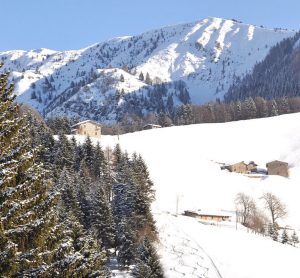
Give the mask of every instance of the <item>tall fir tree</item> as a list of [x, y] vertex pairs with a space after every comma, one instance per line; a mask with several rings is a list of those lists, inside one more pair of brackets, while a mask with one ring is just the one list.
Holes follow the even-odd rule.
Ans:
[[159, 258], [155, 249], [148, 238], [144, 236], [144, 238], [138, 249], [138, 258], [135, 266], [133, 270], [133, 277], [140, 278], [163, 278], [164, 276], [162, 267], [160, 263]]
[[13, 87], [8, 84], [8, 75], [5, 74], [0, 76], [0, 164], [0, 259], [0, 272], [3, 277], [14, 277], [38, 274], [42, 275], [53, 262], [53, 254], [54, 246], [51, 246], [47, 239], [55, 236], [55, 226], [57, 222], [56, 216], [54, 208], [58, 198], [57, 194], [49, 191], [51, 186], [42, 164], [36, 162], [37, 149], [32, 149], [29, 133], [29, 127], [26, 123], [25, 118], [20, 117], [18, 106], [14, 104]]
[[299, 239], [297, 235], [295, 229], [290, 239], [291, 244], [294, 246], [299, 243]]
[[286, 229], [283, 229], [281, 236], [281, 243], [285, 244], [289, 242], [289, 237], [287, 232]]
[[106, 194], [102, 186], [98, 186], [95, 193], [93, 197], [92, 205], [91, 220], [91, 224], [96, 234], [98, 239], [100, 239], [102, 243], [105, 248], [111, 248], [115, 246], [115, 226], [113, 221], [113, 217], [110, 203]]

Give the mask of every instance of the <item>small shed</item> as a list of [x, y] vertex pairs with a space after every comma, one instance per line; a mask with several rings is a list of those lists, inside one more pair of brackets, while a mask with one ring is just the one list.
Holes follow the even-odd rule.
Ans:
[[286, 162], [281, 161], [277, 160], [275, 160], [266, 164], [267, 170], [267, 174], [270, 175], [277, 175], [285, 177], [287, 177], [289, 176], [288, 167], [288, 163]]
[[192, 211], [186, 210], [188, 211], [184, 211], [184, 215], [187, 216], [192, 217], [203, 220], [210, 221], [215, 221], [219, 222], [224, 221], [230, 221], [232, 215], [225, 213], [221, 211], [214, 211], [216, 212], [210, 211], [204, 211], [200, 210], [196, 211]]
[[72, 134], [83, 135], [100, 138], [101, 136], [101, 125], [98, 123], [94, 121], [90, 120], [86, 120], [78, 123], [72, 126]]
[[146, 130], [160, 128], [163, 126], [152, 124], [148, 124], [142, 127], [144, 128], [142, 129]]

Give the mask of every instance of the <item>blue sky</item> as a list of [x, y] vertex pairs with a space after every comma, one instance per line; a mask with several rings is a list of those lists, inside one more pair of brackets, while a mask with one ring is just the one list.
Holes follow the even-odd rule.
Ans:
[[241, 0], [113, 0], [0, 0], [0, 9], [1, 13], [0, 20], [1, 31], [0, 40], [0, 51], [15, 49], [34, 49], [43, 47], [58, 50], [77, 49], [118, 36], [138, 34], [147, 30], [168, 25], [186, 22], [190, 22], [210, 16], [239, 19], [244, 22], [271, 27], [280, 27], [298, 30], [300, 26], [300, 0], [249, 0], [245, 1]]

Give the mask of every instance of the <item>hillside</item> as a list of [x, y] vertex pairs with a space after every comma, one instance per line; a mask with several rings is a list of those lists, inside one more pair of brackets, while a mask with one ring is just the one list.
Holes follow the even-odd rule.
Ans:
[[121, 119], [128, 113], [140, 115], [150, 112], [158, 113], [163, 111], [171, 114], [175, 106], [189, 102], [198, 104], [223, 97], [229, 87], [237, 77], [242, 77], [253, 68], [256, 62], [261, 61], [268, 53], [271, 47], [285, 38], [293, 36], [295, 32], [277, 29], [269, 29], [241, 23], [234, 20], [227, 20], [219, 18], [208, 18], [196, 22], [165, 27], [160, 29], [149, 31], [137, 36], [117, 38], [90, 46], [85, 49], [60, 52], [47, 49], [24, 51], [19, 50], [0, 53], [0, 60], [4, 62], [3, 71], [11, 71], [11, 77], [16, 84], [15, 92], [18, 96], [18, 101], [29, 104], [47, 117], [58, 115], [77, 116], [84, 118], [90, 118], [103, 122], [110, 122]]
[[[235, 231], [235, 223], [222, 226], [213, 226], [200, 224], [197, 220], [183, 216], [175, 217], [177, 199], [178, 201], [178, 211], [202, 209], [207, 210], [224, 210], [231, 211], [235, 209], [234, 202], [235, 195], [239, 192], [243, 192], [254, 197], [261, 209], [263, 205], [259, 197], [266, 192], [273, 192], [286, 204], [289, 216], [279, 222], [283, 226], [288, 225], [300, 232], [300, 223], [299, 219], [300, 204], [298, 198], [300, 190], [299, 186], [300, 180], [300, 132], [299, 127], [300, 113], [269, 118], [218, 124], [205, 124], [175, 127], [137, 132], [118, 136], [104, 136], [99, 140], [103, 146], [112, 146], [116, 143], [120, 143], [121, 147], [131, 153], [136, 151], [142, 155], [149, 168], [150, 173], [155, 185], [156, 199], [153, 209], [160, 234], [160, 252], [164, 264], [167, 277], [221, 277], [225, 278], [290, 277], [298, 277], [299, 273], [297, 263], [300, 253], [299, 249], [272, 241], [271, 239], [249, 233], [241, 226]], [[288, 162], [290, 166], [290, 178], [285, 178], [278, 176], [267, 176], [260, 178], [252, 178], [239, 174], [221, 171], [219, 162], [230, 163], [253, 160], [262, 168], [272, 159], [278, 159]], [[85, 136], [77, 136], [77, 140], [84, 142]]]
[[[202, 124], [167, 128], [131, 133], [119, 136], [119, 141], [117, 136], [103, 136], [100, 142], [104, 145], [113, 145], [119, 142], [122, 147], [130, 153], [136, 152], [141, 154], [148, 165], [157, 193], [155, 208], [161, 211], [175, 212], [176, 206], [176, 198], [179, 197], [179, 211], [181, 212], [187, 209], [212, 208], [218, 209], [233, 210], [235, 194], [242, 191], [259, 198], [263, 192], [270, 191], [278, 195], [288, 206], [289, 215], [285, 222], [300, 229], [299, 215], [300, 207], [298, 199], [294, 197], [299, 195], [300, 167], [300, 134], [299, 130], [300, 113], [275, 117], [218, 124]], [[233, 163], [243, 161], [255, 161], [261, 168], [265, 168], [266, 163], [276, 159], [288, 162], [290, 166], [290, 179], [277, 176], [268, 176], [264, 178], [249, 178], [243, 175], [220, 170], [220, 163]], [[78, 136], [78, 140], [85, 141], [85, 136]]]
[[266, 58], [255, 66], [252, 72], [248, 74], [243, 78], [238, 80], [230, 87], [228, 92], [225, 95], [225, 99], [228, 101], [245, 99], [250, 97], [254, 98], [260, 96], [266, 99], [272, 99], [280, 97], [294, 97], [300, 95], [300, 82], [299, 75], [300, 69], [299, 65], [300, 55], [300, 33], [298, 32], [294, 37], [285, 39], [274, 47], [266, 57]]

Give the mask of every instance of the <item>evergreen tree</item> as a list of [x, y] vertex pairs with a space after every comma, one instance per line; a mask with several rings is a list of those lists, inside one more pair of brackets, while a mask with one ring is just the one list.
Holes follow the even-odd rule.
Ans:
[[278, 232], [276, 227], [273, 223], [269, 223], [268, 226], [268, 231], [267, 229], [268, 236], [269, 236], [275, 241], [279, 240], [278, 239]]
[[103, 176], [106, 169], [107, 165], [103, 150], [102, 149], [99, 143], [97, 143], [96, 147], [95, 147], [93, 155], [92, 174], [93, 177], [99, 178]]
[[108, 199], [103, 188], [99, 186], [94, 194], [93, 201], [91, 217], [91, 222], [92, 226], [95, 230], [98, 239], [100, 239], [104, 247], [109, 248], [114, 247], [115, 241], [115, 228], [113, 220], [112, 212], [110, 204]]
[[295, 229], [290, 239], [291, 244], [294, 246], [299, 243], [299, 239], [297, 235]]
[[93, 148], [92, 142], [89, 136], [86, 139], [85, 143], [84, 143], [82, 148], [83, 150], [83, 159], [87, 166], [89, 170], [91, 170], [93, 166], [94, 146]]
[[144, 81], [144, 76], [142, 72], [141, 72], [139, 76], [139, 80], [142, 81]]
[[285, 244], [289, 242], [289, 237], [287, 233], [286, 229], [284, 229], [281, 236], [281, 243]]
[[92, 181], [90, 177], [83, 174], [83, 172], [80, 172], [80, 174], [75, 176], [77, 181], [76, 185], [77, 193], [77, 200], [79, 205], [80, 211], [80, 219], [79, 217], [80, 222], [84, 227], [85, 229], [89, 229], [91, 226], [91, 222], [92, 204], [90, 197], [88, 196], [88, 192], [92, 186]]
[[147, 237], [144, 237], [144, 238], [141, 244], [138, 249], [138, 257], [137, 262], [134, 269], [133, 270], [133, 277], [140, 278], [163, 278], [164, 276], [162, 268], [156, 251]]
[[0, 157], [0, 257], [0, 271], [2, 276], [7, 277], [31, 275], [31, 273], [43, 273], [53, 262], [53, 253], [54, 248], [46, 239], [55, 236], [55, 226], [57, 221], [54, 208], [57, 201], [58, 195], [49, 191], [51, 185], [47, 177], [46, 172], [41, 164], [35, 161], [37, 150], [31, 148], [31, 144], [30, 137], [28, 132], [30, 128], [26, 123], [24, 118], [20, 117], [18, 106], [14, 104], [13, 87], [8, 85], [8, 75], [0, 75], [0, 82]]
[[148, 72], [147, 72], [146, 76], [145, 83], [149, 85], [152, 85], [152, 81]]
[[117, 237], [117, 241], [118, 245], [117, 250], [118, 250], [117, 254], [118, 262], [125, 266], [131, 265], [134, 262], [136, 254], [135, 237], [134, 232], [131, 228], [128, 221], [124, 217], [121, 222], [120, 222], [118, 226]]
[[83, 219], [83, 217], [78, 200], [76, 189], [76, 184], [77, 182], [74, 173], [70, 172], [65, 168], [64, 168], [60, 175], [58, 182], [58, 188], [61, 192], [61, 196], [63, 203], [63, 204], [67, 211], [68, 211], [78, 219]]
[[124, 76], [122, 73], [120, 77], [120, 82], [124, 82], [125, 81]]

